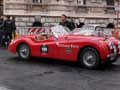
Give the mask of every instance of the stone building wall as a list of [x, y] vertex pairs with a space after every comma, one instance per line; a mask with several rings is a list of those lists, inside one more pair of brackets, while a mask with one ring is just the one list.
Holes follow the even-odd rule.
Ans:
[[[85, 3], [80, 0], [37, 0], [40, 2], [31, 2], [34, 0], [4, 0], [4, 7], [3, 11], [4, 15], [11, 15], [16, 16], [16, 25], [21, 27], [31, 26], [33, 21], [34, 21], [34, 16], [41, 16], [41, 18], [42, 22], [46, 25], [54, 25], [59, 23], [61, 14], [66, 14], [69, 18], [73, 18], [76, 22], [79, 18], [81, 19], [85, 19], [85, 23], [88, 23], [106, 25], [109, 21], [109, 19], [116, 19], [115, 8], [114, 6], [107, 6], [106, 4], [106, 0], [86, 0], [86, 2]], [[117, 0], [113, 0], [116, 2], [114, 4], [118, 3], [115, 1]]]

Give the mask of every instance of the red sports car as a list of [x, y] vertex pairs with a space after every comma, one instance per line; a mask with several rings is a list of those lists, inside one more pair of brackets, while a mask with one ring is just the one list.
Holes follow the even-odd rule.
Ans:
[[94, 69], [98, 67], [101, 63], [108, 62], [112, 63], [116, 61], [117, 60], [120, 53], [120, 42], [116, 39], [112, 37], [111, 38], [107, 37], [108, 38], [102, 37], [101, 37], [85, 34], [80, 35], [80, 33], [77, 34], [76, 32], [74, 33], [68, 33], [68, 29], [61, 26], [55, 26], [53, 27], [45, 30], [46, 32], [40, 34], [24, 36], [16, 39], [11, 42], [8, 47], [8, 50], [13, 53], [15, 54], [17, 53], [21, 59], [28, 59], [31, 57], [42, 57], [56, 59], [70, 61], [77, 62], [77, 61], [79, 62], [85, 67], [89, 69]]

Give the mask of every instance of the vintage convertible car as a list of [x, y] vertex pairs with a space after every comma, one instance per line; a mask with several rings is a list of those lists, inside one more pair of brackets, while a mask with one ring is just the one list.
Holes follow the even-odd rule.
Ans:
[[8, 49], [9, 51], [15, 54], [17, 53], [21, 59], [28, 59], [31, 57], [42, 57], [55, 59], [62, 60], [77, 62], [79, 62], [85, 67], [89, 69], [94, 69], [98, 67], [101, 64], [105, 62], [113, 63], [114, 62], [118, 59], [120, 52], [120, 42], [116, 39], [112, 37], [99, 37], [95, 35], [96, 36], [87, 36], [83, 34], [81, 36], [79, 32], [78, 33], [78, 34], [75, 32], [70, 33], [68, 29], [64, 27], [60, 26], [55, 26], [53, 27], [44, 31], [48, 31], [40, 34], [38, 34], [25, 36], [18, 38], [14, 40], [9, 44]]

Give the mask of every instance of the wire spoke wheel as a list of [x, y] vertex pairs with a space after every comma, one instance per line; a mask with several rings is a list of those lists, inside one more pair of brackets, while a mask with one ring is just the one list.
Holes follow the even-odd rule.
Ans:
[[91, 69], [96, 69], [100, 64], [100, 58], [98, 52], [97, 53], [96, 49], [89, 47], [85, 47], [87, 48], [84, 48], [81, 52], [79, 56], [80, 56], [80, 61], [82, 65], [86, 68]]
[[28, 46], [24, 44], [21, 44], [18, 49], [18, 54], [20, 58], [24, 59], [28, 59], [30, 56], [30, 51]]
[[85, 51], [83, 58], [83, 62], [88, 66], [93, 66], [95, 64], [96, 60], [97, 59], [95, 54], [93, 52], [89, 51], [87, 51], [86, 53]]

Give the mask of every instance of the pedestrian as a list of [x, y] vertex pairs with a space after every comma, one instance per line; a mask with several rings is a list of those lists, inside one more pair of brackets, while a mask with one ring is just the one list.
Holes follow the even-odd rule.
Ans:
[[81, 28], [85, 25], [84, 20], [79, 20], [79, 23], [77, 24], [77, 28]]
[[71, 25], [72, 27], [71, 28], [72, 30], [76, 28], [74, 27], [76, 27], [73, 19], [71, 19]]
[[41, 17], [35, 17], [34, 20], [35, 20], [32, 25], [32, 27], [42, 27], [43, 26], [41, 22]]
[[12, 17], [13, 27], [12, 33], [14, 37], [15, 40], [16, 34], [16, 26], [15, 21], [15, 17]]
[[67, 20], [67, 16], [64, 14], [62, 15], [61, 16], [61, 20], [59, 24], [68, 28], [72, 31], [75, 27], [73, 26], [72, 22], [71, 22]]
[[7, 18], [4, 23], [4, 27], [5, 35], [5, 39], [8, 40], [8, 38], [11, 42], [12, 38], [12, 34], [14, 27], [13, 21], [10, 19], [10, 16], [7, 16]]
[[115, 28], [115, 25], [112, 23], [108, 23], [106, 28]]
[[0, 47], [2, 47], [2, 43], [3, 45], [2, 41], [4, 33], [4, 21], [3, 16], [0, 16]]
[[114, 29], [115, 28], [114, 21], [113, 19], [109, 19], [109, 23], [107, 24], [106, 28], [109, 28]]

